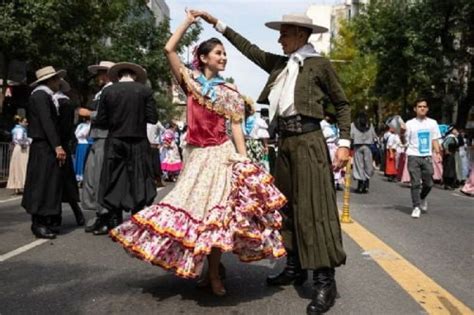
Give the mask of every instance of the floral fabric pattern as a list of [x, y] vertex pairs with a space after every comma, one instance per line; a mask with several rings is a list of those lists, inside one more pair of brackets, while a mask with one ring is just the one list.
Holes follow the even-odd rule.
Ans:
[[214, 246], [222, 251], [235, 253], [241, 261], [249, 262], [266, 258], [278, 258], [286, 255], [279, 230], [283, 221], [278, 210], [285, 205], [286, 199], [273, 184], [273, 177], [266, 172], [262, 168], [236, 153], [233, 144], [229, 141], [221, 145], [205, 148], [186, 146], [187, 161], [175, 187], [160, 203], [146, 208], [136, 214], [132, 218], [110, 232], [110, 236], [116, 241], [122, 244], [127, 251], [140, 259], [173, 271], [179, 276], [186, 278], [196, 278], [202, 271], [204, 260]]
[[214, 87], [216, 95], [215, 101], [212, 101], [208, 96], [202, 95], [202, 85], [197, 80], [202, 73], [196, 70], [191, 70], [185, 67], [181, 67], [181, 73], [183, 80], [185, 89], [189, 93], [197, 100], [199, 104], [216, 113], [228, 119], [238, 122], [242, 121], [244, 116], [244, 100], [234, 86], [227, 83], [218, 85]]

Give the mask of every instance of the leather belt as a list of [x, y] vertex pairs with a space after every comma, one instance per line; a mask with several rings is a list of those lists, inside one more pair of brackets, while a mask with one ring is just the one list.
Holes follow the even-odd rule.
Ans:
[[321, 120], [311, 117], [298, 114], [293, 116], [283, 117], [278, 117], [278, 132], [281, 137], [289, 137], [303, 134], [319, 130], [321, 130], [320, 121]]

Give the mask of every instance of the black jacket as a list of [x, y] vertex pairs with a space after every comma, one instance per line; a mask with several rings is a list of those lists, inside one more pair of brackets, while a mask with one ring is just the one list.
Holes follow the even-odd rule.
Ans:
[[117, 82], [104, 90], [100, 98], [98, 113], [96, 121], [98, 125], [106, 126], [109, 131], [109, 137], [122, 138], [146, 138], [146, 123], [156, 124], [158, 117], [156, 107], [156, 103], [153, 97], [153, 91], [143, 84], [136, 82]]
[[40, 90], [33, 93], [29, 98], [27, 117], [29, 123], [28, 134], [33, 140], [46, 140], [54, 151], [56, 147], [61, 145], [58, 129], [58, 122], [59, 124], [58, 114], [52, 98], [49, 94]]

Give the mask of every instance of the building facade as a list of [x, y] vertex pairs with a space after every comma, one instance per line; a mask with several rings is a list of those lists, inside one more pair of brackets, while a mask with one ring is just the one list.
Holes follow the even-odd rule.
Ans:
[[315, 34], [310, 37], [310, 42], [319, 53], [328, 54], [332, 48], [331, 43], [332, 39], [336, 37], [342, 20], [349, 20], [358, 15], [364, 5], [368, 4], [369, 0], [345, 0], [343, 3], [331, 6], [329, 5], [311, 5], [307, 10], [306, 14], [312, 19], [314, 23], [325, 27], [329, 30], [327, 33], [319, 34]]
[[170, 10], [168, 6], [165, 1], [166, 0], [148, 0], [147, 5], [155, 16], [156, 24], [157, 25], [161, 23], [164, 19], [169, 19], [170, 15]]

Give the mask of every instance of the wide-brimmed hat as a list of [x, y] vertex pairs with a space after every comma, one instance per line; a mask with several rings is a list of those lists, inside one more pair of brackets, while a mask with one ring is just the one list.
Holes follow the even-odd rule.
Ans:
[[100, 61], [100, 63], [95, 65], [92, 65], [88, 66], [88, 71], [93, 74], [98, 74], [96, 73], [100, 70], [104, 70], [107, 71], [116, 63], [109, 61]]
[[70, 91], [71, 90], [71, 86], [70, 85], [66, 80], [62, 79], [60, 81], [60, 91], [64, 93], [66, 93]]
[[456, 126], [454, 125], [450, 125], [447, 130], [446, 132], [446, 136], [447, 135], [451, 134], [454, 129], [456, 129]]
[[312, 30], [312, 33], [324, 33], [328, 31], [327, 27], [320, 26], [313, 23], [312, 19], [305, 14], [293, 13], [295, 14], [289, 14], [283, 15], [282, 21], [271, 21], [264, 24], [269, 28], [276, 30], [280, 30], [282, 25], [293, 25], [306, 28]]
[[35, 73], [37, 80], [29, 85], [32, 87], [36, 86], [39, 83], [55, 76], [59, 76], [61, 78], [65, 77], [66, 73], [66, 70], [61, 69], [56, 71], [53, 66], [47, 66], [36, 71]]
[[139, 65], [137, 64], [126, 62], [121, 62], [114, 65], [108, 70], [108, 74], [109, 78], [112, 82], [116, 82], [119, 80], [118, 75], [119, 71], [125, 69], [131, 70], [135, 73], [137, 77], [136, 81], [145, 84], [147, 80], [147, 73], [145, 69]]
[[250, 112], [253, 114], [256, 110], [254, 102], [252, 98], [248, 96], [242, 95], [242, 97], [244, 101], [244, 105], [248, 107]]

